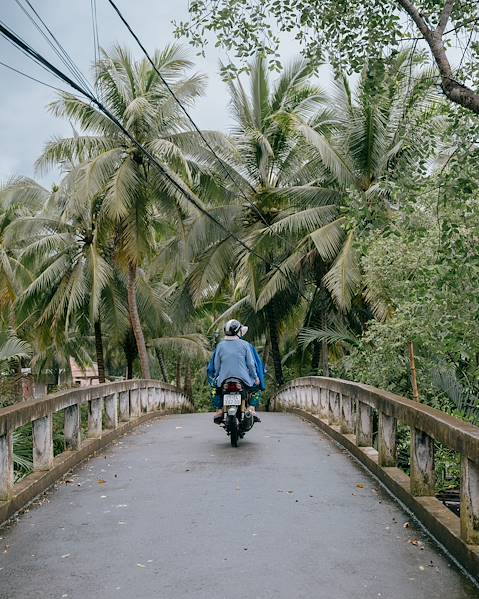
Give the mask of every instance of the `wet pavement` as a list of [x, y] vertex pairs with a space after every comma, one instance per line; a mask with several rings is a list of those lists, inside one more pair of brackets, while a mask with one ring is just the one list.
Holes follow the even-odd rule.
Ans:
[[288, 414], [262, 414], [263, 423], [255, 427], [236, 449], [232, 449], [222, 429], [214, 425], [210, 414], [168, 416], [143, 426], [85, 464], [10, 526], [0, 529], [0, 599], [134, 599], [424, 599], [479, 599], [479, 592], [373, 479], [342, 449], [308, 423]]

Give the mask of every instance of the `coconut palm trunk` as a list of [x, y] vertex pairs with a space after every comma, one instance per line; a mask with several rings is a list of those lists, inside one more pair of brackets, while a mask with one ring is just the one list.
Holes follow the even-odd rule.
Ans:
[[155, 351], [156, 355], [160, 368], [163, 380], [166, 384], [168, 381], [168, 376], [167, 369], [164, 356], [162, 351], [158, 348], [155, 348]]
[[150, 379], [150, 371], [148, 355], [144, 335], [139, 317], [136, 292], [137, 266], [130, 262], [128, 270], [128, 302], [130, 321], [137, 345], [143, 379]]
[[276, 317], [275, 310], [272, 302], [270, 302], [266, 308], [269, 331], [270, 334], [271, 350], [275, 375], [275, 379], [278, 386], [284, 385], [284, 378], [282, 368], [281, 355], [279, 346], [278, 323]]
[[103, 346], [103, 342], [101, 324], [99, 319], [95, 321], [94, 326], [95, 341], [96, 357], [97, 366], [99, 383], [106, 383], [105, 374], [104, 353]]

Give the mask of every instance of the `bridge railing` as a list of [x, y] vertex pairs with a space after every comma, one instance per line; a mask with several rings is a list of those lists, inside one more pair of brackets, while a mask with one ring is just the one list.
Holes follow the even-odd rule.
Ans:
[[[273, 399], [273, 407], [277, 409], [297, 409], [315, 415], [339, 435], [343, 436], [355, 447], [364, 449], [363, 453], [369, 453], [378, 466], [387, 471], [397, 466], [397, 443], [396, 436], [398, 422], [410, 427], [411, 433], [409, 493], [414, 497], [420, 498], [433, 497], [435, 492], [434, 440], [441, 443], [460, 454], [462, 465], [460, 492], [460, 527], [458, 531], [463, 542], [470, 545], [479, 545], [479, 428], [445, 413], [428, 406], [373, 387], [343, 380], [320, 377], [304, 377], [292, 381], [281, 388]], [[377, 440], [377, 455], [373, 449], [373, 416], [376, 411], [378, 421]], [[479, 547], [473, 551], [479, 556]]]
[[[173, 386], [154, 380], [139, 380], [135, 379], [78, 388], [15, 404], [0, 410], [0, 522], [44, 489], [71, 467], [136, 424], [153, 416], [155, 412], [193, 411], [193, 407], [186, 395]], [[15, 430], [32, 422], [33, 456], [33, 474], [14, 485], [13, 440]], [[54, 457], [53, 436], [53, 415], [61, 410], [64, 414], [64, 453]], [[81, 405], [88, 405], [88, 423], [86, 439], [82, 439]], [[17, 495], [17, 501], [12, 502]]]

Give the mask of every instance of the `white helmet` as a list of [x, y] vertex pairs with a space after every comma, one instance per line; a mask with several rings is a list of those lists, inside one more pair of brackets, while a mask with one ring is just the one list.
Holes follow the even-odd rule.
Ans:
[[248, 327], [241, 324], [237, 319], [233, 319], [226, 322], [224, 326], [224, 331], [226, 336], [236, 336], [241, 337], [245, 335], [248, 331]]

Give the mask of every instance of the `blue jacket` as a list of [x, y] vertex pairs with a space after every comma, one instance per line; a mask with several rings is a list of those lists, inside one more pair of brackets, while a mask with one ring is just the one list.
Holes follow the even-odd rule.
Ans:
[[[261, 358], [253, 344], [247, 342], [251, 350], [256, 367], [256, 371], [258, 378], [260, 382], [259, 387], [263, 392], [266, 388], [266, 370], [264, 366], [263, 362]], [[215, 385], [215, 365], [214, 367], [215, 358], [216, 348], [215, 348], [207, 368], [208, 383], [211, 385]]]

